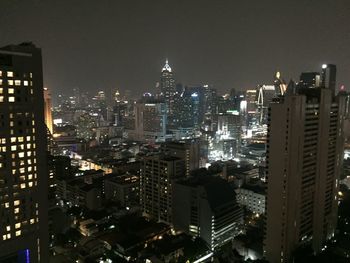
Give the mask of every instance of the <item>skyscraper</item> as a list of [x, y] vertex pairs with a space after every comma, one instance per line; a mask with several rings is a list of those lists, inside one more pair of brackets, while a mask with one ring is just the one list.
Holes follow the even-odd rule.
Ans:
[[175, 82], [172, 70], [169, 64], [167, 59], [166, 62], [161, 72], [161, 81], [160, 85], [161, 91], [164, 97], [167, 99], [171, 98], [175, 94], [176, 90]]
[[169, 64], [168, 60], [166, 60], [160, 76], [160, 85], [161, 97], [163, 98], [166, 105], [166, 112], [168, 117], [167, 120], [167, 124], [171, 127], [175, 127], [176, 125], [176, 118], [175, 113], [176, 109], [175, 103], [176, 87], [175, 83], [174, 74]]
[[45, 122], [47, 127], [51, 134], [53, 134], [53, 126], [52, 113], [52, 109], [51, 111], [52, 104], [51, 95], [48, 89], [46, 88], [44, 88], [44, 106]]
[[342, 165], [343, 143], [343, 127], [344, 97], [334, 97], [330, 86], [314, 86], [314, 81], [309, 82], [309, 86], [305, 86], [306, 81], [303, 81], [297, 93], [287, 95], [278, 102], [271, 104], [268, 115], [269, 125], [266, 166], [267, 190], [266, 231], [265, 242], [265, 256], [270, 263], [281, 262], [291, 262], [295, 250], [302, 245], [310, 245], [315, 253], [320, 252], [326, 240], [330, 239], [334, 234], [337, 222], [337, 198], [340, 169]]
[[0, 262], [8, 262], [48, 262], [48, 226], [47, 209], [48, 183], [46, 149], [46, 131], [44, 114], [43, 80], [41, 50], [30, 43], [6, 46], [0, 49], [0, 141], [1, 145], [0, 158]]
[[141, 101], [135, 104], [135, 130], [129, 132], [130, 137], [137, 140], [145, 140], [151, 142], [165, 141], [166, 129], [166, 122], [167, 118], [166, 109], [166, 105], [160, 101], [154, 100], [147, 100], [145, 101]]

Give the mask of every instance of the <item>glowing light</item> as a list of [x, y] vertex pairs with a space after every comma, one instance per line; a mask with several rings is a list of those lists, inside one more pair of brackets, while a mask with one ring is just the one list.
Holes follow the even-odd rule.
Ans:
[[162, 70], [163, 73], [165, 71], [172, 72], [172, 70], [168, 63], [168, 59], [166, 59], [166, 62]]
[[322, 67], [322, 69], [326, 69], [327, 68], [327, 64], [323, 64]]

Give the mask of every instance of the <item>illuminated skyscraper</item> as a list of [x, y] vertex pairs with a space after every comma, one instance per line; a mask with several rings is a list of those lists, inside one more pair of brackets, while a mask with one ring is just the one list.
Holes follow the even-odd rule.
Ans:
[[0, 262], [48, 262], [48, 228], [47, 209], [48, 183], [46, 149], [46, 130], [44, 118], [44, 104], [41, 50], [30, 43], [26, 43], [18, 45], [12, 45], [0, 48]]
[[345, 96], [334, 97], [332, 87], [327, 85], [315, 86], [314, 77], [307, 81], [305, 77], [297, 91], [293, 94], [288, 94], [279, 102], [271, 103], [268, 116], [269, 120], [269, 130], [266, 156], [267, 200], [265, 248], [265, 256], [270, 263], [283, 262], [292, 262], [293, 253], [299, 246], [309, 244], [315, 253], [320, 252], [326, 240], [334, 236], [337, 220], [339, 176], [342, 165], [344, 137], [343, 132], [343, 124], [345, 104]]
[[52, 108], [51, 110], [52, 104], [51, 99], [51, 95], [48, 89], [46, 88], [44, 88], [44, 105], [45, 123], [46, 125], [51, 134], [53, 134], [53, 127], [52, 112]]
[[167, 59], [166, 62], [161, 72], [161, 81], [160, 85], [161, 91], [165, 99], [167, 100], [174, 96], [176, 92], [176, 89], [175, 82], [172, 70], [169, 64]]

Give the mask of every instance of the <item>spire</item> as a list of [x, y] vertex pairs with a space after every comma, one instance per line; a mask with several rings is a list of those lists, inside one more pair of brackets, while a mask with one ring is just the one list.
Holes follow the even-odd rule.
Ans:
[[164, 66], [162, 70], [163, 73], [165, 71], [172, 72], [171, 68], [168, 63], [168, 59], [167, 58]]

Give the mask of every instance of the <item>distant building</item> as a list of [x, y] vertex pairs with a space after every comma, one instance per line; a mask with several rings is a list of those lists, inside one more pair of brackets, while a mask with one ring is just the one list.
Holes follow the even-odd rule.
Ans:
[[163, 145], [164, 149], [168, 155], [175, 157], [181, 158], [185, 162], [185, 166], [186, 176], [189, 176], [190, 172], [191, 171], [199, 168], [200, 166], [200, 162], [201, 154], [200, 149], [201, 145], [199, 140], [187, 140], [185, 141], [167, 142]]
[[43, 80], [41, 50], [30, 43], [25, 43], [18, 45], [10, 45], [0, 49], [0, 187], [0, 262], [48, 262], [49, 241], [48, 236], [48, 185], [46, 127], [45, 128]]
[[213, 250], [232, 240], [239, 231], [239, 226], [243, 220], [243, 211], [237, 203], [234, 190], [227, 181], [219, 177], [209, 176], [197, 176], [176, 182], [173, 185], [173, 222], [175, 229], [179, 229], [193, 236], [202, 238], [209, 246]]
[[174, 76], [173, 72], [169, 64], [167, 59], [166, 62], [163, 68], [162, 69], [161, 74], [160, 87], [162, 96], [165, 100], [165, 101], [167, 108], [167, 112], [168, 116], [173, 114], [174, 106], [174, 96], [176, 93], [176, 88]]
[[317, 78], [307, 78], [302, 74], [298, 92], [286, 95], [280, 102], [271, 103], [269, 113], [269, 130], [267, 147], [266, 168], [267, 189], [265, 253], [266, 258], [272, 263], [279, 262], [292, 262], [293, 253], [301, 244], [311, 244], [314, 253], [320, 253], [326, 241], [333, 237], [337, 226], [337, 219], [339, 176], [342, 165], [344, 140], [343, 131], [343, 124], [345, 105], [345, 97], [334, 97], [331, 82], [324, 82], [317, 86]]
[[129, 139], [144, 141], [153, 142], [165, 141], [167, 120], [166, 104], [159, 101], [151, 100], [144, 102], [145, 101], [138, 102], [135, 106], [135, 111], [134, 118], [130, 118], [130, 120], [127, 120], [126, 129], [125, 129], [128, 134]]
[[53, 124], [52, 113], [52, 109], [51, 95], [48, 89], [46, 88], [44, 88], [44, 107], [45, 123], [47, 127], [51, 134], [53, 134]]
[[161, 222], [172, 223], [172, 184], [174, 179], [177, 179], [185, 176], [185, 163], [181, 158], [156, 155], [144, 158], [141, 170], [140, 193], [140, 199], [144, 214], [148, 217]]
[[112, 200], [118, 202], [121, 206], [126, 207], [130, 207], [130, 206], [139, 204], [139, 193], [140, 191], [139, 186], [140, 184], [139, 177], [131, 174], [126, 174], [119, 176], [115, 176], [111, 175], [106, 178], [104, 184], [105, 198], [108, 200]]
[[272, 102], [273, 98], [277, 97], [278, 94], [274, 85], [259, 85], [257, 91], [257, 98], [256, 96], [257, 102], [257, 108], [260, 116], [259, 117], [259, 123], [262, 124], [266, 124], [267, 122], [267, 115], [269, 104]]

